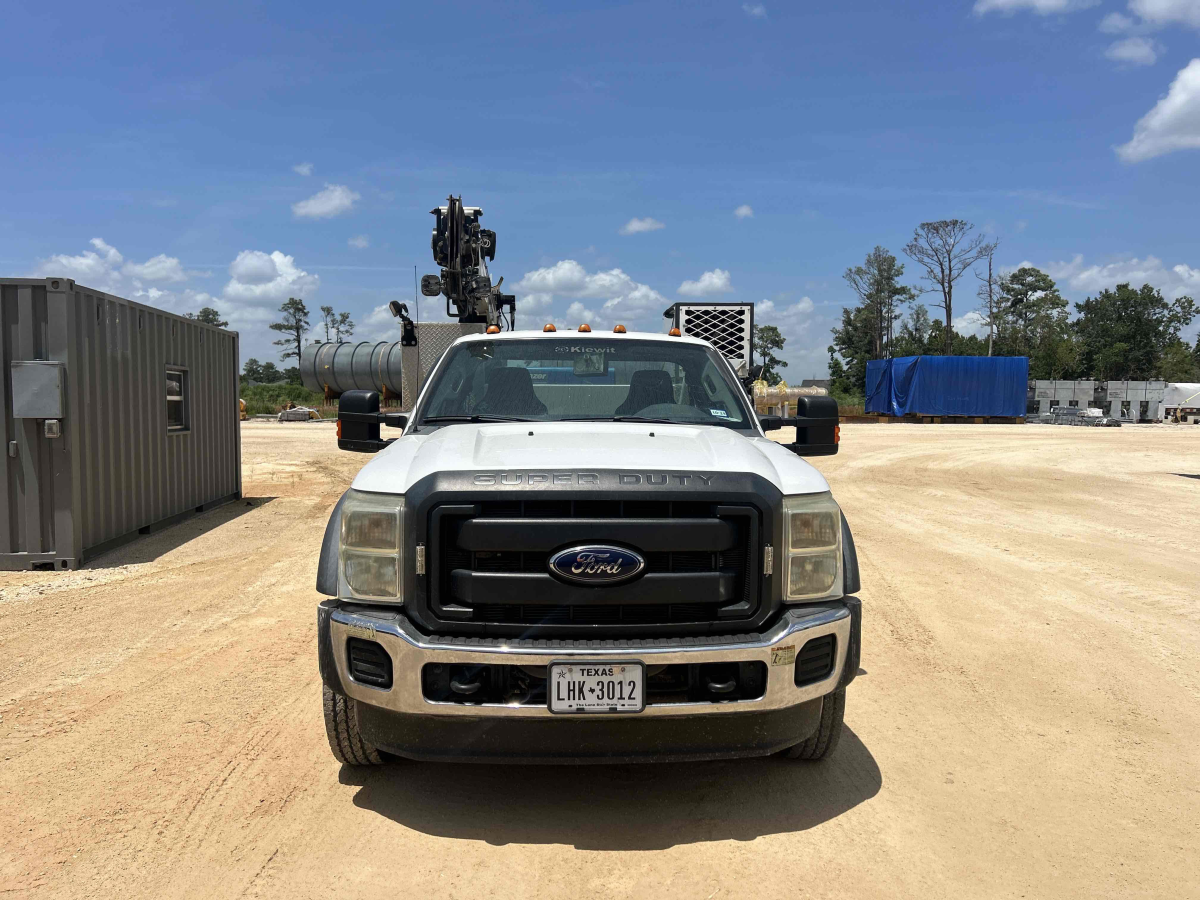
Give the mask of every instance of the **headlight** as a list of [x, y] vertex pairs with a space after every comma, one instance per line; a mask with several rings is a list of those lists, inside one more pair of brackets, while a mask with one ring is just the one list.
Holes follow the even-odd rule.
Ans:
[[343, 504], [339, 553], [341, 593], [348, 598], [397, 601], [401, 599], [400, 588], [403, 497], [351, 491]]
[[840, 509], [829, 493], [788, 497], [784, 501], [785, 586], [784, 599], [788, 602], [810, 601], [843, 596], [843, 584]]

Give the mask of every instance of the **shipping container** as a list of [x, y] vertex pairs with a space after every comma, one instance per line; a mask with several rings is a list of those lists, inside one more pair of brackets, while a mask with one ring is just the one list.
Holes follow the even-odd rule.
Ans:
[[237, 334], [82, 286], [64, 277], [39, 279], [0, 279], [0, 366], [5, 382], [0, 484], [0, 569], [70, 568], [129, 539], [241, 495]]
[[1028, 376], [1028, 358], [1019, 357], [916, 356], [868, 361], [866, 379], [866, 412], [900, 416], [912, 414], [930, 416], [1025, 417]]

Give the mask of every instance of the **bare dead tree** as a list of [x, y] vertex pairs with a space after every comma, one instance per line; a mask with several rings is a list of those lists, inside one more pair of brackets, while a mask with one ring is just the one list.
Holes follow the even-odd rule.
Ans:
[[987, 311], [985, 323], [988, 327], [988, 357], [993, 356], [994, 339], [998, 325], [1003, 316], [1003, 312], [1000, 308], [999, 287], [1000, 277], [994, 273], [993, 263], [994, 259], [994, 254], [999, 242], [995, 241], [990, 244], [986, 255], [987, 267], [986, 277], [978, 272], [974, 273], [980, 282], [977, 292], [977, 296], [984, 304]]
[[930, 285], [925, 292], [940, 292], [942, 302], [933, 304], [943, 310], [945, 319], [944, 353], [949, 355], [953, 348], [953, 292], [955, 283], [978, 261], [987, 256], [991, 247], [982, 234], [970, 235], [974, 225], [963, 220], [954, 219], [921, 223], [914, 231], [913, 239], [904, 247], [905, 254], [925, 270], [924, 278]]

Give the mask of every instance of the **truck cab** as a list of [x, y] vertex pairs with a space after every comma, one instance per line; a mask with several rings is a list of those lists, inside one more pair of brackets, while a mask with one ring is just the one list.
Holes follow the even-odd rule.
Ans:
[[[326, 529], [317, 579], [319, 656], [329, 747], [342, 764], [370, 766], [395, 758], [517, 762], [664, 761], [781, 754], [817, 760], [833, 751], [841, 731], [846, 689], [858, 670], [861, 621], [858, 565], [851, 531], [825, 479], [803, 456], [837, 452], [837, 405], [827, 398], [808, 398], [793, 420], [759, 419], [728, 362], [704, 339], [618, 332], [550, 331], [471, 335], [457, 340], [434, 366], [409, 416], [382, 412], [372, 391], [342, 395], [338, 444], [348, 450], [376, 452], [338, 503]], [[797, 428], [797, 442], [786, 446], [765, 436], [785, 423]], [[383, 439], [380, 426], [402, 429], [397, 438]]]

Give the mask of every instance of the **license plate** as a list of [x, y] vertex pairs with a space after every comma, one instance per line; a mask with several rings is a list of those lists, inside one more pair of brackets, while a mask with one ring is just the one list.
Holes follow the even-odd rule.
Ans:
[[644, 663], [637, 661], [598, 662], [552, 662], [548, 668], [548, 706], [552, 713], [615, 713], [642, 712], [645, 707], [644, 685], [645, 681]]

